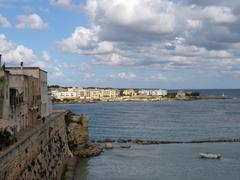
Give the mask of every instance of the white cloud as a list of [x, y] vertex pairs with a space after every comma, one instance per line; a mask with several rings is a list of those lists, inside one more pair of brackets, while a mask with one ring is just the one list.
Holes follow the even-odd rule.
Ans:
[[160, 73], [160, 74], [155, 75], [151, 76], [151, 80], [156, 81], [163, 81], [167, 80], [167, 79], [164, 75]]
[[127, 72], [120, 72], [119, 74], [118, 72], [118, 76], [117, 74], [118, 78], [130, 81], [136, 79], [137, 76], [133, 73]]
[[77, 65], [77, 69], [81, 71], [82, 72], [90, 72], [91, 68], [91, 66], [89, 64], [85, 63], [80, 63], [78, 67]]
[[47, 51], [43, 51], [42, 54], [42, 56], [45, 61], [49, 61], [51, 58], [48, 52]]
[[4, 34], [0, 34], [0, 54], [4, 55], [3, 56], [3, 62], [4, 62], [8, 65], [16, 65], [18, 66], [22, 60], [24, 63], [24, 65], [37, 66], [44, 67], [45, 65], [42, 61], [38, 60], [38, 59], [34, 53], [33, 50], [22, 45], [19, 45], [15, 43], [8, 40]]
[[93, 73], [86, 73], [84, 74], [85, 78], [86, 79], [90, 79], [95, 77], [95, 74]]
[[233, 15], [233, 14], [230, 8], [226, 7], [208, 6], [210, 7], [207, 7], [203, 9], [203, 13], [204, 13], [206, 17], [210, 18], [212, 20], [217, 23], [231, 23], [236, 21], [237, 19], [237, 17]]
[[99, 30], [97, 27], [92, 29], [88, 29], [83, 27], [77, 27], [70, 37], [65, 39], [61, 42], [58, 43], [58, 46], [62, 51], [67, 52], [82, 54], [101, 54], [110, 53], [113, 51], [113, 47], [112, 43], [105, 41], [100, 42], [97, 35]]
[[79, 10], [83, 10], [83, 6], [80, 4], [75, 4], [71, 1], [73, 0], [49, 0], [50, 4], [61, 7], [61, 8], [71, 10], [77, 10], [75, 11]]
[[70, 0], [50, 0], [48, 1], [52, 4], [55, 4], [61, 6], [65, 6], [70, 4], [73, 2]]
[[[159, 35], [163, 35], [171, 33], [175, 30], [176, 24], [176, 18], [174, 13], [175, 9], [175, 5], [173, 3], [163, 0], [156, 1], [142, 0], [130, 0], [132, 1], [124, 0], [87, 0], [86, 11], [92, 21], [96, 25], [101, 26], [102, 30], [102, 36], [110, 36], [114, 39], [118, 38], [114, 36], [123, 36], [130, 35], [137, 36], [144, 33], [155, 33]], [[124, 30], [129, 30], [125, 35], [124, 34]]]
[[[191, 3], [187, 3], [185, 1], [195, 2], [195, 0], [183, 0], [186, 3], [164, 0], [91, 0], [87, 0], [85, 7], [85, 11], [89, 18], [90, 23], [90, 27], [76, 27], [72, 34], [58, 43], [58, 47], [64, 52], [91, 55], [93, 64], [100, 64], [120, 66], [132, 66], [144, 68], [153, 68], [159, 70], [166, 70], [170, 71], [178, 69], [184, 69], [193, 70], [202, 69], [209, 70], [230, 71], [231, 67], [227, 66], [225, 62], [231, 62], [232, 68], [238, 62], [240, 37], [239, 20], [240, 14], [236, 7], [231, 6], [223, 1], [217, 6], [207, 4], [206, 6]], [[122, 79], [128, 77], [134, 79], [134, 75], [123, 72], [115, 76]], [[58, 1], [58, 5], [66, 3], [74, 5], [72, 1]], [[159, 75], [154, 75], [154, 79], [162, 80], [166, 77]]]
[[2, 26], [2, 27], [6, 28], [10, 28], [12, 25], [11, 24], [6, 17], [5, 17], [0, 14], [0, 23]]
[[48, 24], [44, 22], [40, 16], [37, 14], [36, 13], [26, 16], [25, 15], [17, 16], [17, 18], [19, 21], [19, 23], [15, 26], [19, 29], [32, 29], [39, 30], [46, 29], [48, 26]]
[[186, 21], [188, 22], [187, 23], [189, 27], [194, 29], [199, 28], [203, 27], [202, 26], [202, 22], [198, 20], [194, 20], [190, 19]]

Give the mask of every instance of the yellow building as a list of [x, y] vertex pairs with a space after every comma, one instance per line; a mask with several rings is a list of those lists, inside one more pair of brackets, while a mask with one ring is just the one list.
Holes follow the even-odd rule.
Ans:
[[133, 89], [125, 89], [122, 94], [124, 95], [122, 96], [136, 96], [137, 94], [135, 90]]

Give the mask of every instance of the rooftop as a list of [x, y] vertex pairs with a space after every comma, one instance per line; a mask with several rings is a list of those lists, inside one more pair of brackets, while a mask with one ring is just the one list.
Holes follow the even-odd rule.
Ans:
[[27, 70], [28, 69], [38, 69], [39, 70], [47, 73], [47, 71], [40, 69], [42, 68], [36, 67], [7, 67], [5, 68], [6, 70], [11, 69], [21, 69], [22, 68]]

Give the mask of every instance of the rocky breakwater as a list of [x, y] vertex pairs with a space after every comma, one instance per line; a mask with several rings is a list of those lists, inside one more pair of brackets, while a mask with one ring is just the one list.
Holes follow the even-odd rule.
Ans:
[[67, 134], [68, 144], [69, 147], [74, 156], [81, 157], [86, 157], [97, 156], [101, 154], [102, 150], [101, 146], [97, 144], [91, 144], [87, 141], [89, 141], [88, 134], [88, 121], [89, 119], [87, 115], [76, 115], [71, 112], [69, 112], [66, 116], [65, 118]]

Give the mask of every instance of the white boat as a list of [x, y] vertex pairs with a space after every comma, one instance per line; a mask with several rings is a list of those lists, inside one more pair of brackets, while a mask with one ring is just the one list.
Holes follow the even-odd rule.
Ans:
[[220, 154], [206, 153], [199, 153], [200, 158], [214, 159], [220, 159], [221, 157], [221, 155]]

